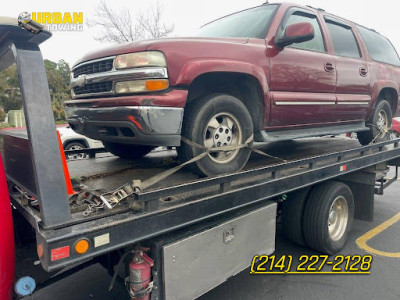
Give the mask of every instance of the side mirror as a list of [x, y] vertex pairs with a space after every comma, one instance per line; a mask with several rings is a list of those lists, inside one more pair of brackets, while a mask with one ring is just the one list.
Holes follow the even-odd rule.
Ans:
[[299, 43], [311, 40], [314, 38], [314, 29], [311, 23], [305, 22], [301, 22], [299, 23], [292, 24], [288, 26], [287, 26], [283, 36], [277, 36], [275, 40], [275, 44], [280, 47], [283, 48], [294, 43]]

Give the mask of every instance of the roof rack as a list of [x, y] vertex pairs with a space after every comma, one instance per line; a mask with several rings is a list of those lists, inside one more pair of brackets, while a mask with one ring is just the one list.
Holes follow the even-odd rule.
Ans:
[[316, 10], [319, 11], [325, 12], [325, 10], [321, 8], [317, 8], [310, 5], [307, 5], [305, 6]]

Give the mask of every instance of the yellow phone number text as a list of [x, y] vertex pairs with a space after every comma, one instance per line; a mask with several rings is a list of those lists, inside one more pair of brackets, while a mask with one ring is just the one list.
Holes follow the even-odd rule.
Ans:
[[259, 256], [257, 255], [253, 257], [250, 272], [250, 274], [370, 274], [370, 270], [373, 259], [371, 255], [366, 255], [362, 256], [358, 255], [349, 255], [345, 256], [341, 255], [337, 255], [333, 257], [326, 255], [303, 255], [298, 258], [295, 258], [291, 255], [284, 255], [280, 257], [276, 257], [275, 255], [263, 255]]

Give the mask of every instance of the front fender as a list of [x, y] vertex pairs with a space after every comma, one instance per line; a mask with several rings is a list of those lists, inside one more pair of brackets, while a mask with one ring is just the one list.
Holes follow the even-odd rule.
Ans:
[[249, 63], [238, 61], [215, 59], [200, 59], [187, 62], [182, 68], [180, 73], [176, 81], [176, 85], [188, 86], [199, 76], [207, 73], [218, 72], [241, 73], [247, 74], [255, 77], [258, 81], [263, 90], [265, 96], [268, 92], [268, 86], [266, 77], [264, 72], [262, 68], [258, 66]]

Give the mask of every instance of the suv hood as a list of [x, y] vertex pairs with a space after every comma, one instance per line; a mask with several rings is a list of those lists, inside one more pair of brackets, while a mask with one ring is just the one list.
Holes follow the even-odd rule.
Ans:
[[204, 43], [211, 44], [209, 43], [222, 44], [246, 44], [249, 39], [247, 38], [217, 38], [195, 37], [189, 37], [187, 38], [168, 38], [147, 40], [135, 42], [126, 43], [97, 50], [88, 53], [75, 62], [72, 68], [81, 63], [84, 62], [95, 59], [111, 56], [148, 50], [149, 46], [152, 49], [157, 49], [162, 51], [162, 47], [166, 46], [170, 47], [176, 45], [177, 47], [181, 44], [186, 44], [191, 43], [195, 44], [200, 43]]

